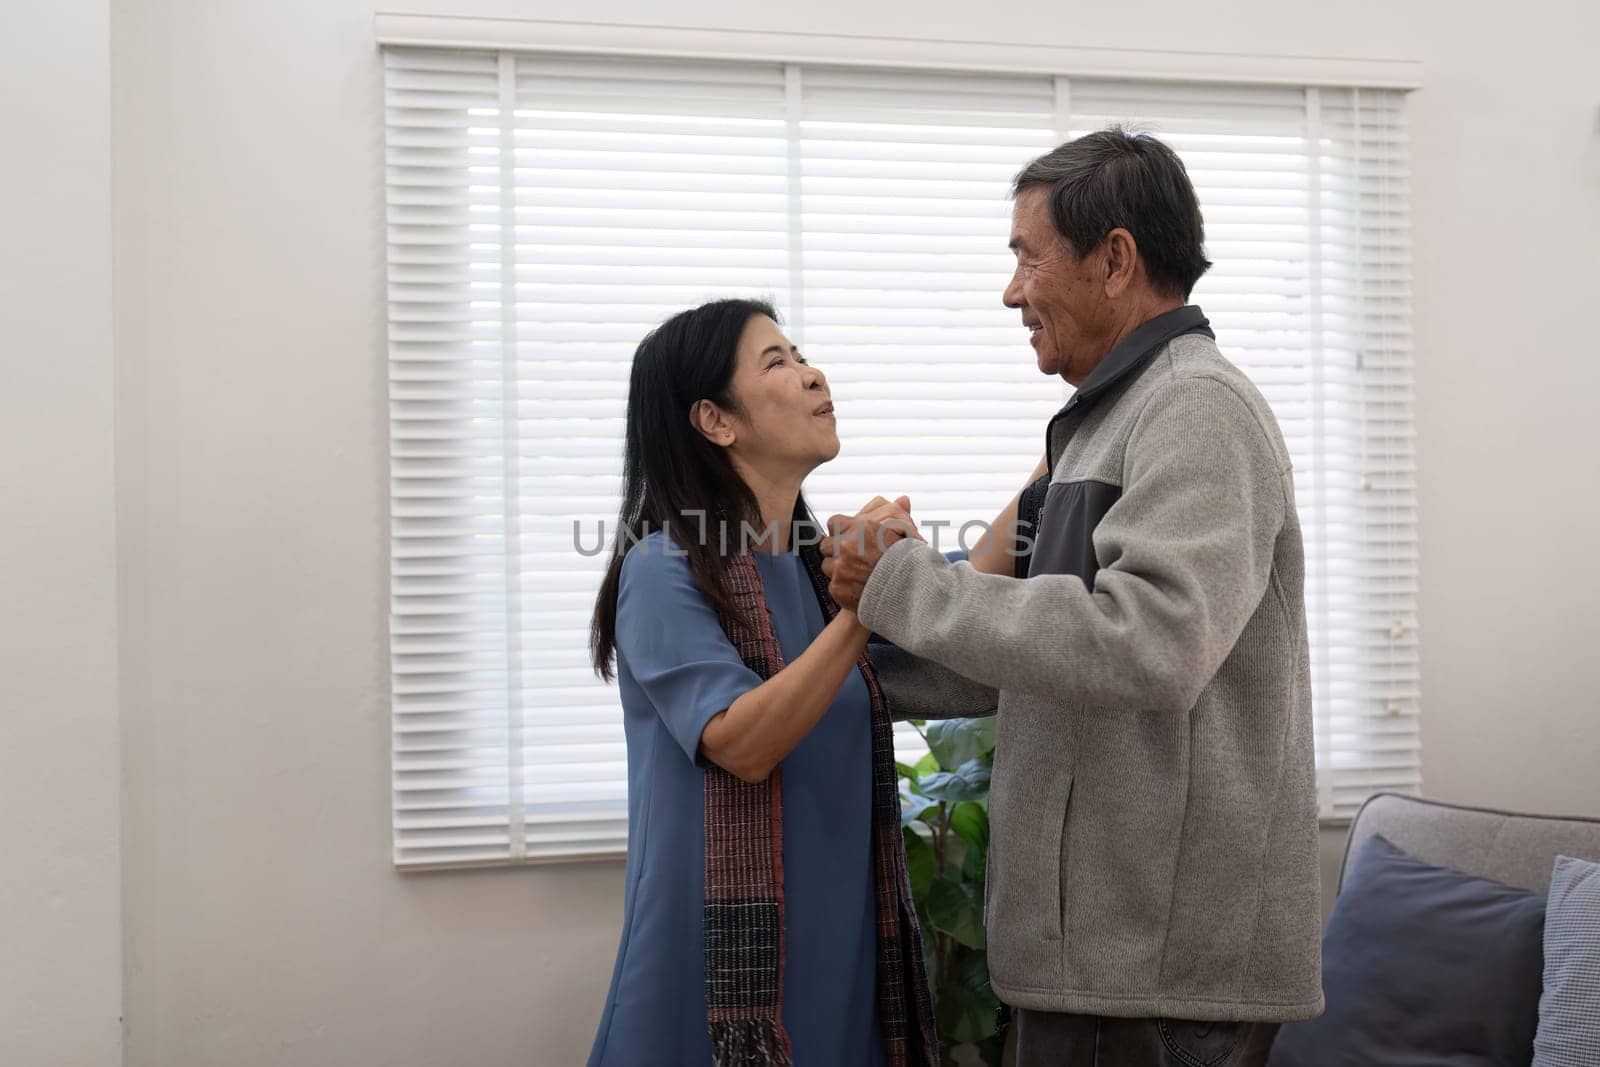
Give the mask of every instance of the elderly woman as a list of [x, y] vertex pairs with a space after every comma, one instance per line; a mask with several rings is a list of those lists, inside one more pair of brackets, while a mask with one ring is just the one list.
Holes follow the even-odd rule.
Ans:
[[801, 482], [840, 449], [827, 380], [783, 335], [770, 305], [727, 299], [678, 314], [643, 339], [633, 359], [627, 414], [623, 503], [615, 549], [594, 612], [592, 643], [596, 670], [619, 681], [629, 760], [629, 843], [622, 938], [590, 1065], [922, 1065], [938, 1060], [920, 936], [904, 867], [889, 712], [866, 656], [867, 630], [829, 599]]

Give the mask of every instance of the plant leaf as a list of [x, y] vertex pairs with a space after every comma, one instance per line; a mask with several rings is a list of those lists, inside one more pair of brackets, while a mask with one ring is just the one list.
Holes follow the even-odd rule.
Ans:
[[[954, 980], [973, 990], [993, 995], [991, 981], [987, 963], [987, 952], [978, 950], [962, 951], [954, 967]], [[995, 1003], [998, 1008], [999, 1003], [996, 998]]]
[[986, 947], [985, 934], [980, 915], [969, 894], [961, 885], [945, 876], [936, 876], [928, 887], [926, 898], [928, 916], [935, 930], [947, 934], [961, 944], [978, 949]]
[[1005, 1033], [1003, 1029], [997, 1028], [996, 1032], [976, 1042], [980, 1058], [985, 1067], [1002, 1067], [1005, 1043]]
[[942, 1041], [951, 1045], [980, 1042], [995, 1035], [999, 1027], [999, 1003], [988, 990], [976, 990], [962, 983], [949, 983], [942, 987], [936, 1000], [936, 1018]]
[[940, 1002], [952, 1003], [949, 1014], [941, 1019], [941, 1031], [960, 1042], [981, 1043], [998, 1036], [1002, 1047], [1004, 1028], [1001, 1003], [992, 991], [987, 965], [987, 953], [981, 950], [957, 948], [949, 980], [938, 991]]
[[948, 820], [949, 829], [963, 842], [961, 868], [962, 876], [977, 892], [980, 899], [983, 880], [986, 876], [989, 829], [988, 814], [982, 805], [973, 801], [965, 801], [952, 806]]
[[962, 876], [974, 889], [981, 902], [984, 886], [987, 875], [987, 852], [968, 845], [965, 849], [961, 866]]
[[983, 853], [987, 848], [989, 837], [989, 820], [987, 812], [977, 803], [970, 801], [956, 803], [951, 812], [949, 823], [951, 829], [972, 849]]
[[995, 716], [960, 718], [937, 721], [927, 726], [926, 735], [929, 747], [942, 769], [954, 770], [971, 760], [986, 756], [993, 751], [995, 744]]
[[924, 901], [936, 876], [937, 863], [932, 844], [913, 828], [907, 826], [902, 832], [904, 842], [908, 874], [914, 900], [920, 902]]
[[930, 811], [935, 810], [939, 807], [938, 802], [932, 801], [921, 795], [911, 783], [902, 780], [900, 784], [901, 820], [902, 828], [923, 817]]
[[920, 778], [936, 772], [940, 769], [937, 759], [930, 751], [922, 757], [914, 767], [916, 777]]
[[983, 759], [976, 758], [966, 762], [954, 771], [940, 771], [923, 776], [918, 783], [920, 792], [929, 798], [954, 804], [966, 801], [974, 801], [987, 796], [990, 781], [991, 769]]

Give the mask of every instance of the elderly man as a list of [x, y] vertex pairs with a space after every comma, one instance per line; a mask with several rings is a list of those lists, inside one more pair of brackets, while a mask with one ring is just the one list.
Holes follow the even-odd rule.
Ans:
[[1198, 201], [1181, 160], [1157, 139], [1109, 128], [1065, 144], [1029, 164], [1015, 180], [1011, 242], [1018, 263], [1003, 300], [1020, 311], [1041, 371], [1067, 380], [1077, 391], [1046, 427], [1046, 476], [1021, 495], [1020, 513], [1033, 537], [979, 546], [970, 561], [954, 562], [922, 541], [902, 501], [875, 501], [855, 517], [834, 516], [824, 547], [834, 597], [889, 642], [874, 658], [900, 715], [963, 714], [998, 704], [986, 918], [993, 989], [1016, 1010], [1019, 1065], [1263, 1065], [1278, 1023], [1321, 1013], [1319, 867], [1302, 546], [1287, 451], [1271, 410], [1253, 384], [1220, 353], [1200, 308], [1185, 303], [1207, 263]]

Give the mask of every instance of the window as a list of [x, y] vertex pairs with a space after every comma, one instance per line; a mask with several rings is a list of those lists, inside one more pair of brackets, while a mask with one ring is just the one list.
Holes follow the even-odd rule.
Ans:
[[615, 852], [626, 844], [625, 749], [615, 690], [594, 680], [587, 659], [588, 620], [618, 502], [621, 434], [629, 360], [642, 334], [671, 313], [715, 296], [761, 295], [777, 303], [793, 338], [831, 376], [844, 451], [806, 485], [817, 513], [852, 510], [874, 493], [909, 493], [918, 518], [946, 521], [946, 546], [965, 520], [990, 518], [1037, 463], [1047, 419], [1067, 397], [1063, 384], [1039, 377], [1016, 314], [998, 301], [1010, 271], [1008, 182], [1022, 164], [1068, 137], [1117, 121], [1134, 121], [1164, 137], [1184, 156], [1202, 200], [1213, 267], [1196, 292], [1227, 354], [1254, 378], [1275, 408], [1294, 457], [1305, 541], [1323, 815], [1349, 815], [1371, 791], [1419, 784], [1412, 389], [1404, 95], [1392, 90], [1252, 86], [411, 48], [385, 50], [390, 341], [394, 849], [399, 866], [498, 863]]

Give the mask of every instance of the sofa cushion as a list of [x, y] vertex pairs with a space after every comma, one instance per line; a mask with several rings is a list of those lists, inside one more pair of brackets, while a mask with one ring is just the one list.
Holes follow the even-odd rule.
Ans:
[[1548, 897], [1544, 941], [1544, 985], [1534, 1046], [1534, 1067], [1592, 1067], [1600, 1062], [1600, 864], [1560, 855], [1556, 860]]
[[1324, 935], [1323, 956], [1326, 1011], [1319, 1019], [1284, 1025], [1271, 1053], [1271, 1067], [1497, 1067], [1530, 1064], [1542, 982], [1545, 896], [1419, 861], [1378, 834], [1366, 840], [1347, 876]]

